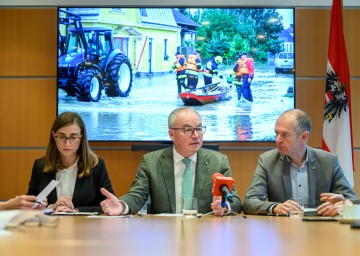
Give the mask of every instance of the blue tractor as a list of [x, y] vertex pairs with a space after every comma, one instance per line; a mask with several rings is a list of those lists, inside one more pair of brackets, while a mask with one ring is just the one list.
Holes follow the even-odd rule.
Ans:
[[60, 9], [60, 13], [65, 13], [64, 17], [59, 17], [59, 23], [66, 26], [66, 35], [62, 35], [59, 29], [58, 50], [59, 50], [58, 63], [58, 87], [66, 91], [68, 95], [75, 96], [80, 101], [95, 102], [99, 100], [103, 89], [105, 94], [110, 97], [127, 97], [131, 89], [132, 81], [132, 72], [130, 59], [119, 50], [114, 48], [112, 28], [106, 27], [82, 27], [80, 16]]

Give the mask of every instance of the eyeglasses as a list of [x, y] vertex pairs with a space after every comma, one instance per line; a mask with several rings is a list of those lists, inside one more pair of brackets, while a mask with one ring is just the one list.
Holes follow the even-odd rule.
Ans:
[[194, 134], [195, 130], [199, 136], [200, 135], [204, 134], [206, 130], [206, 126], [200, 126], [195, 128], [191, 127], [175, 128], [169, 128], [172, 130], [182, 130], [182, 131], [185, 135], [192, 136]]
[[65, 144], [66, 144], [66, 141], [69, 140], [70, 144], [77, 144], [82, 136], [83, 135], [77, 136], [71, 135], [73, 136], [68, 137], [61, 135], [54, 135], [57, 141], [62, 143]]
[[20, 230], [23, 230], [27, 228], [41, 227], [42, 226], [52, 228], [56, 228], [58, 225], [59, 221], [60, 220], [56, 218], [52, 218], [43, 214], [38, 214], [34, 215], [31, 211], [28, 213], [20, 213], [19, 216], [15, 217], [15, 221], [9, 222], [5, 227], [10, 229], [13, 228]]

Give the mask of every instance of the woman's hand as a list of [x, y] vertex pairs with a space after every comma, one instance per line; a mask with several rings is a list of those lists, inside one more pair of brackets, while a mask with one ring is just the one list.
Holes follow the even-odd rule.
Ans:
[[56, 212], [71, 212], [69, 213], [73, 212], [77, 212], [79, 211], [75, 208], [71, 208], [67, 206], [58, 206], [55, 211]]
[[51, 208], [56, 212], [74, 212], [74, 206], [72, 202], [72, 198], [68, 196], [62, 196], [57, 200], [55, 204], [49, 206], [49, 208]]

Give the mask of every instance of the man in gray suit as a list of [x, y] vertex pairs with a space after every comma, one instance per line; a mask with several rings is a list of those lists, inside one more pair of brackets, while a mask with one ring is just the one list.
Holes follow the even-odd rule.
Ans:
[[311, 120], [307, 113], [298, 109], [286, 111], [278, 118], [275, 125], [276, 141], [277, 148], [264, 153], [259, 156], [258, 163], [251, 183], [245, 195], [243, 209], [245, 214], [289, 214], [289, 208], [290, 198], [302, 198], [304, 202], [305, 207], [316, 207], [318, 215], [332, 216], [338, 214], [337, 210], [333, 202], [345, 198], [355, 197], [355, 194], [349, 184], [340, 166], [336, 155], [327, 152], [322, 150], [309, 147], [307, 144], [311, 130]]
[[117, 198], [105, 189], [101, 189], [102, 193], [107, 197], [101, 204], [103, 212], [110, 215], [132, 214], [137, 212], [142, 208], [149, 195], [151, 200], [151, 208], [150, 212], [153, 214], [166, 213], [181, 213], [182, 187], [183, 175], [185, 171], [185, 165], [182, 161], [185, 157], [190, 159], [190, 167], [192, 175], [192, 189], [191, 193], [198, 201], [198, 209], [199, 213], [206, 213], [212, 211], [217, 215], [222, 215], [228, 211], [239, 213], [241, 212], [241, 202], [237, 194], [236, 190], [232, 187], [233, 203], [228, 203], [226, 207], [221, 207], [221, 200], [213, 200], [212, 191], [212, 174], [219, 173], [229, 177], [232, 175], [226, 155], [212, 150], [202, 148], [203, 136], [206, 127], [202, 125], [202, 121], [200, 116], [194, 109], [185, 107], [176, 109], [169, 115], [168, 122], [168, 133], [173, 143], [173, 147], [159, 150], [144, 155], [129, 192], [119, 198]]

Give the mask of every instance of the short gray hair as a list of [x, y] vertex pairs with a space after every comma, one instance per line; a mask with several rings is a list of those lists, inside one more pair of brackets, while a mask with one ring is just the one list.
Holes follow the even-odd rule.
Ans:
[[177, 117], [181, 112], [192, 111], [198, 115], [201, 121], [201, 117], [200, 115], [197, 111], [192, 108], [188, 107], [181, 107], [176, 109], [171, 112], [168, 118], [168, 128], [172, 128], [176, 121]]

